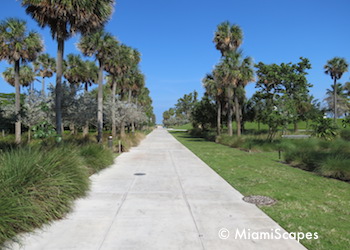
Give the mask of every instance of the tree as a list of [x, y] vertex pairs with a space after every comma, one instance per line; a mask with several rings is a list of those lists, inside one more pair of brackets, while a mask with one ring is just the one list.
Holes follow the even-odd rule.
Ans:
[[[241, 71], [240, 73], [240, 60], [242, 53], [238, 49], [242, 43], [243, 37], [243, 33], [241, 29], [238, 25], [232, 25], [227, 21], [218, 25], [217, 29], [214, 36], [214, 43], [216, 44], [216, 48], [221, 52], [222, 58], [221, 62], [216, 68], [218, 77], [225, 86], [227, 90], [226, 91], [227, 96], [228, 112], [228, 133], [230, 137], [233, 134], [232, 127], [233, 107], [231, 98], [234, 98], [234, 104], [236, 117], [237, 129], [237, 135], [240, 136], [241, 132], [241, 121], [240, 115], [241, 111], [239, 107], [238, 97], [239, 91], [239, 80], [244, 78]], [[243, 80], [240, 82], [244, 82]]]
[[85, 35], [100, 29], [107, 22], [113, 11], [114, 0], [105, 0], [85, 1], [67, 0], [63, 1], [59, 0], [22, 0], [22, 6], [26, 7], [26, 12], [34, 19], [38, 22], [41, 27], [45, 27], [48, 26], [51, 30], [52, 37], [56, 40], [58, 45], [57, 49], [56, 70], [55, 108], [56, 114], [56, 130], [58, 135], [62, 137], [62, 132], [61, 128], [62, 120], [61, 106], [62, 96], [61, 89], [63, 69], [64, 45], [64, 41], [70, 38], [74, 34], [79, 32]]
[[40, 124], [44, 122], [49, 122], [50, 120], [49, 114], [50, 110], [49, 108], [51, 101], [52, 100], [44, 95], [38, 93], [40, 92], [30, 91], [28, 95], [26, 97], [24, 104], [25, 113], [23, 119], [23, 124], [27, 126], [28, 128], [28, 142], [30, 142], [31, 138], [31, 131], [33, 127], [34, 126]]
[[334, 123], [336, 123], [336, 119], [338, 118], [337, 105], [337, 94], [336, 96], [337, 90], [337, 80], [339, 80], [345, 72], [347, 72], [349, 66], [347, 62], [344, 58], [336, 57], [332, 59], [327, 61], [327, 63], [324, 67], [325, 70], [325, 74], [330, 75], [332, 80], [333, 80], [333, 88], [334, 92], [333, 97], [333, 105], [334, 119]]
[[[223, 85], [225, 89], [227, 105], [228, 117], [227, 124], [229, 137], [233, 135], [232, 123], [233, 115], [233, 104], [232, 99], [234, 99], [235, 103], [234, 107], [238, 107], [236, 103], [239, 99], [235, 97], [237, 92], [236, 90], [238, 86], [238, 81], [241, 77], [241, 73], [239, 68], [240, 64], [241, 53], [235, 51], [230, 53], [226, 54], [226, 56], [222, 58], [220, 63], [216, 66], [214, 71], [215, 73], [215, 78], [219, 80]], [[238, 112], [238, 108], [236, 111]]]
[[28, 32], [26, 29], [26, 22], [22, 20], [10, 18], [0, 23], [0, 59], [5, 60], [10, 64], [14, 63], [14, 83], [16, 94], [16, 102], [15, 106], [16, 110], [16, 119], [15, 128], [16, 142], [18, 145], [21, 141], [21, 127], [20, 104], [20, 64], [23, 63], [33, 61], [42, 50], [43, 48], [42, 41], [39, 35], [32, 31]]
[[347, 95], [345, 87], [341, 83], [337, 83], [336, 90], [335, 92], [334, 87], [335, 86], [331, 86], [331, 89], [327, 89], [326, 92], [326, 97], [324, 100], [326, 101], [327, 105], [328, 106], [327, 111], [331, 113], [334, 109], [334, 94], [336, 95], [337, 105], [336, 103], [337, 108], [337, 112], [338, 116], [347, 115], [349, 112], [350, 107], [350, 103], [348, 102]]
[[209, 96], [205, 95], [204, 95], [202, 99], [198, 102], [195, 105], [192, 112], [192, 119], [193, 127], [198, 127], [199, 124], [203, 130], [209, 129], [207, 128], [209, 127], [215, 127], [216, 121], [217, 116], [216, 115], [217, 110], [216, 109], [216, 104], [211, 100], [210, 100]]
[[269, 139], [272, 139], [277, 130], [278, 126], [283, 126], [285, 129], [289, 123], [296, 123], [300, 120], [307, 118], [302, 114], [309, 111], [312, 108], [311, 99], [309, 95], [309, 89], [312, 85], [307, 82], [306, 75], [307, 75], [306, 70], [312, 68], [307, 58], [300, 58], [300, 62], [296, 64], [288, 63], [283, 63], [279, 65], [275, 64], [267, 65], [261, 62], [256, 65], [258, 80], [255, 87], [259, 89], [254, 96], [254, 102], [259, 105], [261, 114], [258, 115], [262, 122], [269, 125]]
[[83, 36], [79, 42], [78, 47], [83, 54], [89, 56], [94, 56], [97, 61], [98, 59], [99, 65], [98, 88], [98, 113], [97, 111], [98, 132], [97, 139], [99, 143], [102, 143], [103, 118], [103, 72], [105, 68], [105, 64], [115, 51], [117, 46], [118, 42], [115, 37], [113, 37], [110, 33], [100, 30], [96, 32], [87, 36]]
[[55, 59], [51, 57], [50, 56], [48, 53], [46, 53], [38, 56], [38, 57], [33, 63], [34, 67], [34, 71], [37, 72], [38, 76], [42, 77], [42, 89], [41, 91], [42, 95], [45, 95], [45, 78], [52, 77], [54, 72], [55, 72], [56, 62], [55, 64]]
[[92, 84], [96, 84], [98, 81], [98, 72], [99, 70], [95, 63], [95, 62], [87, 60], [84, 63], [82, 78], [82, 83], [84, 84], [84, 88], [85, 92], [88, 92], [88, 87], [90, 86], [91, 88]]
[[243, 117], [242, 119], [243, 114], [242, 109], [245, 99], [245, 89], [244, 89], [247, 85], [249, 83], [255, 80], [254, 77], [254, 71], [253, 67], [252, 58], [250, 57], [245, 57], [239, 66], [239, 70], [240, 72], [238, 80], [237, 85], [234, 90], [235, 115], [236, 116], [237, 136], [241, 136], [242, 127], [241, 125]]
[[[21, 66], [19, 72], [19, 82], [20, 86], [28, 87], [29, 86], [34, 82], [35, 78], [35, 74], [32, 68], [28, 65], [23, 65], [25, 66]], [[3, 76], [4, 78], [10, 85], [15, 86], [15, 73], [13, 68], [6, 68], [4, 72], [3, 71]]]
[[206, 90], [205, 95], [206, 95], [214, 99], [216, 103], [217, 111], [216, 110], [217, 116], [216, 118], [217, 132], [218, 137], [221, 133], [221, 122], [222, 106], [224, 102], [224, 87], [222, 83], [214, 76], [218, 74], [214, 70], [213, 74], [207, 74], [205, 78], [202, 80], [205, 90]]

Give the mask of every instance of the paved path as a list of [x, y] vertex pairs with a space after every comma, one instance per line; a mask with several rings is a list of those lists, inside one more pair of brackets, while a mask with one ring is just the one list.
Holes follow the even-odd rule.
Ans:
[[[31, 249], [35, 250], [68, 249], [90, 250], [104, 249], [159, 249], [163, 250], [174, 249], [187, 249], [191, 250], [202, 249], [214, 250], [233, 249], [305, 249], [295, 240], [279, 240], [235, 239], [236, 230], [242, 233], [245, 228], [247, 237], [251, 234], [251, 238], [255, 237], [252, 233], [266, 232], [271, 234], [271, 230], [280, 230], [284, 232], [277, 224], [254, 205], [242, 202], [242, 195], [228, 184], [209, 167], [175, 139], [165, 129], [156, 129], [142, 142], [140, 146], [118, 157], [115, 165], [92, 177], [92, 188], [88, 198], [77, 200], [74, 211], [66, 219], [55, 222], [50, 226], [46, 226], [44, 230], [24, 238], [22, 248], [16, 245], [12, 249]], [[220, 239], [218, 235], [221, 228], [229, 229], [230, 234], [228, 239]], [[221, 231], [223, 237], [228, 236], [227, 231]], [[136, 173], [145, 173], [145, 175], [133, 175]]]

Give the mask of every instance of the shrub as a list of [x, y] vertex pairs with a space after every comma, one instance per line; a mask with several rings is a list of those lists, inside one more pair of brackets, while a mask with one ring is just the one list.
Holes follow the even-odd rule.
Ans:
[[316, 122], [316, 124], [312, 124], [311, 126], [313, 129], [313, 135], [317, 137], [322, 138], [326, 140], [331, 140], [335, 138], [337, 134], [337, 128], [336, 126], [331, 119], [329, 119], [319, 118]]
[[350, 129], [344, 129], [340, 131], [340, 137], [343, 139], [347, 141], [350, 141]]

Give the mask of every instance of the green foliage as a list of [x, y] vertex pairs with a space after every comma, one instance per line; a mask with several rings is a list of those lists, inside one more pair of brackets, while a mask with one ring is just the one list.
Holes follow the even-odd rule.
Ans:
[[217, 111], [215, 103], [214, 103], [206, 96], [204, 96], [201, 101], [197, 102], [194, 106], [192, 113], [192, 122], [194, 127], [197, 127], [199, 124], [204, 131], [207, 128], [213, 128], [217, 125], [216, 124]]
[[171, 108], [163, 113], [163, 124], [168, 127], [171, 126], [176, 126], [183, 125], [189, 123], [191, 119], [191, 115], [196, 103], [198, 102], [197, 98], [199, 94], [195, 91], [191, 92], [193, 93], [185, 94], [181, 99], [180, 97], [175, 105], [175, 108]]
[[44, 121], [32, 127], [33, 133], [33, 137], [36, 139], [43, 139], [48, 138], [54, 136], [56, 132], [55, 131], [54, 127], [48, 122], [46, 121]]
[[293, 145], [290, 147], [285, 149], [284, 157], [286, 162], [305, 170], [312, 171], [324, 176], [336, 178], [349, 181], [350, 179], [350, 143], [342, 140], [327, 141], [316, 139], [308, 139], [304, 140], [297, 140], [293, 141]]
[[350, 115], [347, 116], [342, 120], [342, 124], [343, 128], [347, 128], [347, 126], [350, 126]]
[[316, 171], [321, 174], [321, 175], [346, 181], [350, 181], [350, 159], [349, 157], [341, 156], [332, 156], [334, 157], [329, 157], [322, 162], [319, 167]]
[[331, 119], [328, 119], [320, 118], [316, 120], [316, 123], [311, 125], [311, 126], [313, 129], [313, 135], [319, 138], [322, 138], [326, 140], [331, 140], [335, 138], [337, 134], [337, 127], [333, 122]]
[[279, 126], [287, 127], [289, 123], [296, 123], [301, 120], [306, 120], [310, 118], [305, 116], [313, 108], [312, 99], [308, 94], [309, 89], [312, 85], [307, 81], [306, 77], [307, 73], [306, 70], [311, 68], [311, 66], [308, 59], [301, 57], [299, 63], [295, 64], [289, 63], [287, 64], [283, 63], [279, 65], [275, 64], [267, 65], [261, 62], [256, 65], [258, 79], [256, 86], [259, 90], [253, 97], [250, 105], [250, 109], [256, 109], [249, 112], [254, 114], [255, 119], [269, 125], [270, 140], [272, 140]]
[[340, 137], [343, 139], [347, 141], [350, 141], [350, 129], [344, 129], [340, 131]]

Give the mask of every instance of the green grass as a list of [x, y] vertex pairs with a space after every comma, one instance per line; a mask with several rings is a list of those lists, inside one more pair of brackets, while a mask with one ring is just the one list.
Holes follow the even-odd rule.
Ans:
[[327, 178], [280, 163], [277, 152], [249, 153], [212, 142], [199, 138], [193, 138], [183, 132], [173, 132], [172, 134], [181, 142], [211, 167], [229, 183], [244, 195], [264, 195], [272, 197], [278, 201], [275, 205], [260, 208], [289, 232], [318, 232], [320, 238], [316, 240], [300, 240], [308, 249], [347, 249], [350, 244], [350, 187], [349, 183]]
[[189, 130], [193, 128], [192, 124], [190, 123], [182, 125], [178, 126], [172, 126], [172, 128], [177, 129], [185, 129]]

